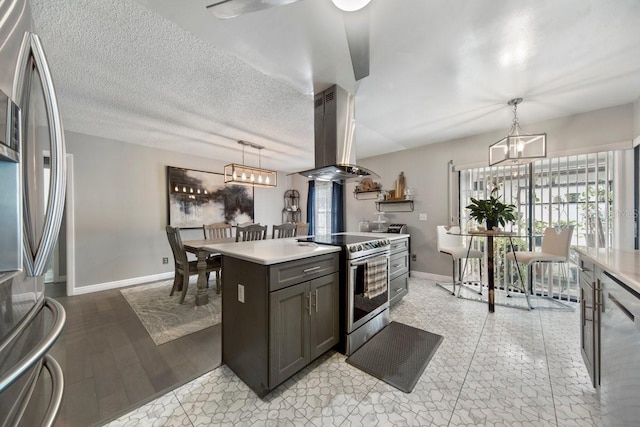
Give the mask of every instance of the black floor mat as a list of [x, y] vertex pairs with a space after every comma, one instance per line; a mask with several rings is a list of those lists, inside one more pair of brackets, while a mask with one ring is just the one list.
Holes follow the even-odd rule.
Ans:
[[347, 363], [405, 392], [410, 393], [437, 349], [444, 338], [439, 335], [397, 322], [392, 322], [384, 328], [346, 359]]

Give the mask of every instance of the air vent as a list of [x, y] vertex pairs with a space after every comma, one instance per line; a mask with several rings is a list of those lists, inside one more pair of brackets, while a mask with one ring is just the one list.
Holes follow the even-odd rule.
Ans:
[[317, 108], [322, 106], [323, 104], [323, 99], [319, 98], [317, 98], [316, 97], [315, 102], [314, 108]]
[[20, 110], [18, 106], [13, 101], [9, 101], [9, 108], [11, 112], [10, 117], [8, 137], [8, 145], [15, 150], [19, 152], [20, 150], [19, 144], [20, 140]]
[[329, 102], [334, 100], [335, 98], [335, 91], [332, 90], [325, 93], [325, 102]]
[[0, 91], [0, 161], [4, 161], [19, 162], [20, 138], [20, 109], [7, 95]]

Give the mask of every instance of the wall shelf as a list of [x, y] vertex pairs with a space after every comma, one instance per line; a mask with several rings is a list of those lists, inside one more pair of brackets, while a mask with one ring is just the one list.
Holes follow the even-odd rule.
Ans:
[[382, 204], [387, 210], [389, 207], [393, 207], [393, 212], [413, 212], [414, 208], [414, 200], [387, 200], [385, 201], [375, 201], [377, 211], [380, 212]]
[[378, 196], [381, 192], [381, 190], [377, 189], [379, 190], [358, 191], [354, 191], [353, 194], [355, 199], [360, 200], [373, 200], [378, 198]]
[[301, 221], [301, 210], [299, 207], [299, 200], [300, 202], [299, 192], [296, 190], [287, 190], [284, 195], [285, 206], [282, 212], [283, 223], [295, 223]]

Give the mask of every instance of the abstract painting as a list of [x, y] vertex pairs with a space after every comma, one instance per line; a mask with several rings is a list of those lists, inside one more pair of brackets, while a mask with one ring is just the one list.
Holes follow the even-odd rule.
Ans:
[[170, 225], [182, 228], [200, 228], [204, 224], [223, 222], [229, 223], [233, 225], [246, 222], [253, 222], [254, 216], [254, 196], [252, 187], [237, 185], [225, 185], [223, 174], [167, 166], [168, 198], [168, 220]]

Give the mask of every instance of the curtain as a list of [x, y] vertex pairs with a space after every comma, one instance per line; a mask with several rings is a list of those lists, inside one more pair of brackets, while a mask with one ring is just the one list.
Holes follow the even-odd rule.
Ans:
[[315, 181], [311, 180], [308, 183], [307, 211], [307, 221], [309, 228], [308, 232], [310, 236], [311, 235], [315, 234], [314, 221], [314, 215], [316, 210], [315, 207]]
[[333, 182], [332, 188], [331, 207], [331, 229], [333, 233], [341, 232], [345, 232], [344, 209], [344, 186], [342, 182]]

